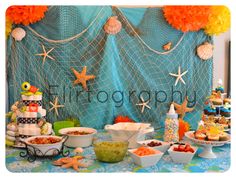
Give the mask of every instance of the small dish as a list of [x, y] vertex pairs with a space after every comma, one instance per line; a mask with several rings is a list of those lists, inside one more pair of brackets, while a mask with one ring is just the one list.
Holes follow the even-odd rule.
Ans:
[[[169, 149], [168, 152], [170, 156], [173, 161], [173, 162], [177, 163], [181, 163], [186, 164], [190, 162], [197, 151], [198, 148], [190, 145], [194, 152], [193, 153], [191, 152], [186, 152], [174, 151], [174, 148], [180, 146], [177, 144], [172, 145]], [[184, 146], [183, 144], [182, 146]]]
[[163, 155], [165, 153], [163, 153], [158, 150], [157, 150], [150, 148], [151, 149], [155, 151], [155, 154], [142, 156], [139, 156], [133, 152], [137, 150], [138, 149], [132, 149], [128, 150], [129, 154], [133, 160], [135, 164], [136, 164], [143, 167], [147, 167], [151, 166], [156, 165]]
[[[27, 146], [27, 150], [30, 154], [38, 156], [55, 156], [60, 153], [61, 149], [62, 151], [63, 143], [64, 143], [66, 139], [62, 137], [56, 136], [34, 136], [26, 139], [25, 140], [23, 143], [25, 143]], [[55, 142], [49, 143], [43, 143], [42, 141], [49, 140], [47, 139], [51, 139], [55, 140]], [[35, 142], [37, 141], [41, 141], [39, 143]]]
[[[97, 130], [93, 129], [94, 128], [80, 127], [72, 127], [68, 128], [60, 129], [59, 132], [62, 135], [67, 135], [68, 137], [67, 141], [65, 143], [66, 146], [69, 147], [74, 147], [72, 148], [79, 147], [87, 147], [92, 145], [94, 135], [97, 133]], [[71, 134], [69, 134], [73, 132], [87, 132], [87, 134], [79, 135]]]
[[[150, 140], [141, 141], [137, 142], [139, 145], [140, 146], [147, 146], [152, 148], [156, 150], [158, 150], [164, 153], [170, 148], [170, 143], [154, 139], [150, 139]], [[157, 142], [162, 144], [158, 146], [152, 146], [146, 145], [151, 142]]]

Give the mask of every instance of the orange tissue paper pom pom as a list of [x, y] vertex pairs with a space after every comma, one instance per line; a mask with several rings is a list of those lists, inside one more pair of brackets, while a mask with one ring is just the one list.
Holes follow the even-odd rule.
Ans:
[[185, 134], [185, 132], [186, 132], [190, 130], [190, 126], [188, 122], [184, 121], [183, 119], [179, 119], [179, 139], [182, 140]]
[[211, 10], [210, 6], [164, 6], [163, 9], [164, 16], [167, 22], [174, 28], [183, 32], [193, 31], [197, 31], [205, 27], [208, 22], [208, 18], [211, 11]]
[[6, 17], [10, 19], [13, 23], [17, 24], [21, 24], [26, 25], [32, 24], [40, 20], [44, 17], [44, 15], [48, 8], [47, 6], [11, 6], [7, 9], [6, 13]]

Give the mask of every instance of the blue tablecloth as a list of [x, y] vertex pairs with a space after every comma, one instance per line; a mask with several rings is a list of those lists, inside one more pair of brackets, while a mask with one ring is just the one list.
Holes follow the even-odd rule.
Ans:
[[[84, 148], [84, 154], [86, 158], [83, 161], [90, 165], [88, 168], [81, 168], [79, 172], [222, 172], [228, 170], [230, 166], [230, 144], [225, 145], [220, 147], [214, 147], [213, 150], [217, 157], [216, 159], [206, 159], [199, 157], [197, 153], [189, 164], [177, 164], [173, 163], [167, 152], [156, 165], [147, 168], [143, 168], [134, 164], [130, 156], [127, 155], [122, 162], [116, 163], [105, 163], [97, 161], [92, 147]], [[20, 149], [6, 147], [6, 166], [9, 171], [14, 172], [76, 172], [72, 169], [66, 169], [52, 165], [52, 161], [59, 158], [60, 156], [55, 157], [51, 160], [44, 158], [38, 159], [33, 162], [28, 162], [26, 158], [19, 157], [19, 153], [24, 150]], [[99, 139], [107, 139], [110, 137], [106, 132], [100, 131], [98, 135]], [[160, 140], [163, 134], [159, 132], [152, 136], [152, 137]], [[198, 153], [203, 150], [199, 147]]]

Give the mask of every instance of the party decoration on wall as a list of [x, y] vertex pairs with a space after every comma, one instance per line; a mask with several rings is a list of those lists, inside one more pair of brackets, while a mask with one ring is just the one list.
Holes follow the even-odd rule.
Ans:
[[211, 10], [210, 6], [164, 6], [163, 10], [164, 16], [168, 23], [174, 28], [183, 32], [196, 31], [200, 30], [200, 29], [205, 27], [208, 21], [209, 13], [210, 15]]
[[26, 26], [30, 24], [32, 24], [40, 20], [44, 17], [46, 10], [47, 12], [48, 7], [46, 6], [11, 6], [7, 9], [6, 13], [6, 17], [10, 20], [15, 24], [22, 24]]
[[114, 121], [115, 125], [116, 123], [125, 122], [133, 122], [131, 123], [135, 122], [130, 118], [127, 116], [118, 115], [115, 119]]
[[104, 26], [104, 31], [109, 34], [115, 35], [116, 34], [121, 31], [122, 25], [120, 21], [119, 21], [117, 16], [113, 16], [109, 18]]
[[[49, 91], [48, 84], [53, 85], [59, 84], [57, 91], [60, 104], [64, 104], [66, 108], [58, 108], [59, 116], [54, 116], [54, 109], [47, 117], [52, 122], [57, 121], [59, 117], [63, 120], [70, 116], [79, 118], [82, 126], [103, 129], [105, 124], [114, 122], [114, 116], [121, 114], [126, 115], [138, 122], [149, 122], [156, 128], [163, 127], [163, 121], [166, 116], [164, 111], [167, 109], [167, 104], [157, 102], [158, 108], [158, 112], [150, 105], [156, 101], [154, 97], [148, 105], [152, 107], [150, 110], [145, 107], [145, 111], [141, 113], [142, 106], [136, 106], [141, 100], [134, 98], [129, 106], [113, 107], [117, 104], [112, 98], [112, 91], [119, 90], [130, 91], [130, 89], [138, 91], [149, 90], [157, 91], [161, 90], [165, 91], [168, 97], [166, 102], [171, 102], [171, 88], [174, 84], [176, 78], [169, 75], [169, 71], [177, 74], [179, 64], [182, 71], [188, 70], [188, 74], [182, 77], [186, 83], [186, 86], [180, 81], [177, 87], [182, 92], [188, 91], [190, 95], [197, 89], [187, 83], [192, 80], [195, 86], [202, 89], [197, 93], [196, 102], [201, 104], [208, 93], [212, 83], [212, 60], [203, 63], [192, 50], [206, 40], [211, 43], [212, 37], [207, 36], [203, 31], [187, 34], [182, 38], [183, 34], [181, 32], [174, 29], [163, 19], [163, 12], [161, 8], [157, 8], [143, 9], [139, 19], [133, 18], [130, 19], [143, 33], [142, 37], [133, 38], [129, 32], [134, 31], [130, 26], [129, 15], [125, 21], [126, 13], [115, 13], [122, 24], [122, 29], [119, 33], [119, 39], [106, 40], [107, 35], [103, 29], [106, 21], [111, 15], [110, 7], [106, 6], [88, 10], [74, 10], [74, 7], [61, 6], [52, 6], [43, 21], [35, 24], [31, 27], [22, 27], [27, 31], [26, 37], [21, 42], [14, 44], [14, 39], [8, 40], [7, 56], [8, 60], [8, 101], [11, 105], [19, 98], [16, 93], [16, 85], [20, 86], [22, 82], [26, 79], [35, 84], [39, 82], [44, 91]], [[96, 94], [91, 95], [91, 102], [88, 101], [87, 94], [80, 93], [78, 101], [74, 98], [76, 90], [83, 90], [81, 83], [72, 88], [68, 87], [68, 82], [72, 82], [77, 79], [70, 67], [81, 73], [83, 66], [87, 66], [87, 75], [94, 74], [96, 78], [87, 82], [88, 89], [93, 90]], [[64, 17], [69, 17], [72, 15], [80, 17], [77, 22], [83, 22], [77, 31], [82, 32], [76, 36], [76, 23], [70, 23], [72, 28], [67, 28], [68, 23], [60, 20], [58, 14]], [[201, 107], [197, 107], [196, 111], [186, 116], [185, 120], [190, 121], [193, 128], [196, 126], [195, 122], [199, 117]], [[177, 64], [170, 63], [170, 55], [165, 55], [165, 51], [161, 47], [170, 41], [172, 43], [171, 54], [171, 60], [179, 59]], [[106, 104], [101, 103], [97, 100], [97, 92], [101, 89], [109, 94]], [[42, 44], [47, 51], [54, 47], [54, 49], [48, 54], [56, 60], [54, 61], [46, 57], [46, 62], [42, 65], [44, 56], [34, 56], [37, 53], [43, 53]], [[63, 100], [60, 98], [63, 94], [65, 86], [65, 97], [72, 97], [69, 105], [63, 103]], [[49, 103], [54, 101], [55, 98], [51, 98], [46, 95], [44, 103], [48, 103], [48, 109], [53, 106]], [[197, 72], [189, 73], [192, 70], [186, 66], [197, 68]], [[155, 40], [151, 34], [156, 34], [161, 39]], [[28, 54], [32, 54], [35, 60], [30, 60]], [[34, 68], [26, 66], [38, 66], [38, 70], [34, 70]], [[45, 31], [49, 23], [51, 28]], [[143, 95], [145, 101], [149, 98]], [[128, 98], [124, 94], [124, 101]], [[16, 71], [16, 64], [19, 64]], [[85, 18], [89, 16], [91, 20]], [[106, 118], [102, 117], [105, 113]]]
[[163, 46], [163, 49], [166, 51], [170, 50], [172, 45], [172, 44], [173, 43], [169, 42]]
[[57, 160], [53, 162], [53, 165], [57, 166], [61, 166], [63, 168], [72, 168], [76, 171], [79, 171], [79, 167], [87, 167], [89, 166], [83, 163], [82, 163], [78, 161], [84, 158], [81, 156], [75, 156], [73, 157], [68, 157], [60, 158]]
[[151, 107], [147, 104], [151, 101], [150, 100], [144, 101], [143, 97], [141, 95], [140, 100], [141, 98], [141, 103], [135, 104], [138, 106], [142, 106], [141, 113], [143, 113], [145, 108], [145, 107], [149, 109], [151, 109]]
[[203, 60], [207, 60], [211, 58], [213, 55], [213, 49], [214, 49], [213, 45], [207, 42], [204, 42], [203, 44], [197, 47], [197, 54], [199, 58]]
[[225, 6], [212, 6], [211, 9], [211, 11], [208, 22], [205, 27], [205, 33], [209, 35], [218, 35], [227, 31], [230, 27], [230, 10]]
[[45, 61], [46, 61], [46, 58], [48, 58], [55, 61], [55, 59], [48, 54], [53, 50], [55, 49], [53, 48], [52, 48], [48, 51], [46, 51], [44, 45], [42, 45], [43, 53], [35, 54], [37, 56], [43, 56], [42, 62], [43, 60], [43, 66]]
[[80, 84], [81, 84], [84, 89], [84, 90], [88, 91], [87, 85], [87, 81], [95, 78], [97, 76], [93, 75], [86, 75], [87, 70], [87, 66], [84, 66], [82, 72], [80, 73], [73, 68], [71, 68], [71, 69], [74, 74], [76, 78], [77, 79], [73, 81], [73, 85]]
[[48, 110], [50, 111], [55, 110], [55, 114], [58, 116], [59, 115], [58, 110], [58, 108], [64, 107], [64, 105], [59, 105], [58, 102], [58, 97], [56, 97], [54, 101], [54, 103], [50, 101], [50, 103], [52, 106], [53, 107]]
[[185, 82], [182, 77], [189, 71], [186, 71], [182, 73], [181, 74], [181, 69], [179, 65], [178, 70], [178, 74], [169, 73], [169, 75], [176, 77], [175, 86], [178, 84], [179, 80], [184, 84], [185, 84]]
[[20, 27], [13, 29], [11, 33], [12, 37], [17, 41], [21, 41], [26, 35], [26, 33], [24, 29], [22, 28], [18, 28]]
[[12, 29], [12, 21], [8, 19], [10, 18], [6, 18], [5, 27], [5, 37], [7, 38], [9, 35]]
[[187, 96], [184, 101], [181, 105], [174, 102], [173, 101], [174, 106], [176, 109], [176, 113], [178, 113], [179, 114], [181, 119], [183, 119], [186, 113], [188, 112], [192, 112], [194, 109], [195, 108], [191, 108], [187, 107], [188, 102], [187, 98], [188, 100]]
[[182, 140], [186, 132], [190, 130], [190, 126], [188, 122], [184, 121], [183, 119], [179, 119], [179, 139]]

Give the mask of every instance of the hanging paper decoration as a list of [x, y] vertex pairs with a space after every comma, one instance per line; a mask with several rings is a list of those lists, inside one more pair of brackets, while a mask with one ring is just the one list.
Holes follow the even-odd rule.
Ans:
[[211, 58], [213, 55], [213, 47], [214, 49], [213, 45], [207, 42], [205, 42], [205, 43], [197, 47], [197, 54], [199, 58], [203, 60], [207, 60]]
[[26, 33], [24, 29], [20, 28], [15, 28], [14, 31], [13, 29], [11, 34], [13, 38], [17, 41], [20, 41], [25, 37]]
[[22, 24], [28, 26], [26, 25], [32, 24], [40, 20], [44, 17], [44, 15], [48, 8], [47, 6], [11, 6], [7, 9], [6, 13], [6, 17], [14, 23], [17, 24]]
[[165, 18], [170, 25], [174, 28], [183, 32], [193, 31], [197, 31], [205, 27], [208, 21], [209, 13], [210, 15], [211, 10], [210, 6], [166, 6], [163, 8], [164, 16]]
[[130, 118], [127, 116], [118, 115], [115, 119], [114, 121], [115, 125], [116, 123], [125, 122], [133, 122], [131, 123], [135, 122]]
[[10, 18], [6, 18], [6, 24], [5, 22], [6, 28], [5, 26], [6, 30], [5, 28], [5, 33], [6, 39], [8, 37], [12, 29], [12, 24], [11, 20], [8, 19]]
[[205, 33], [209, 35], [217, 35], [221, 33], [226, 32], [230, 27], [230, 12], [228, 8], [224, 6], [212, 6], [211, 11], [211, 13], [209, 17], [208, 23], [206, 25], [205, 29]]
[[109, 18], [104, 26], [104, 31], [109, 34], [114, 34], [112, 35], [119, 33], [122, 27], [122, 25], [120, 21], [119, 21], [117, 16], [114, 16]]

